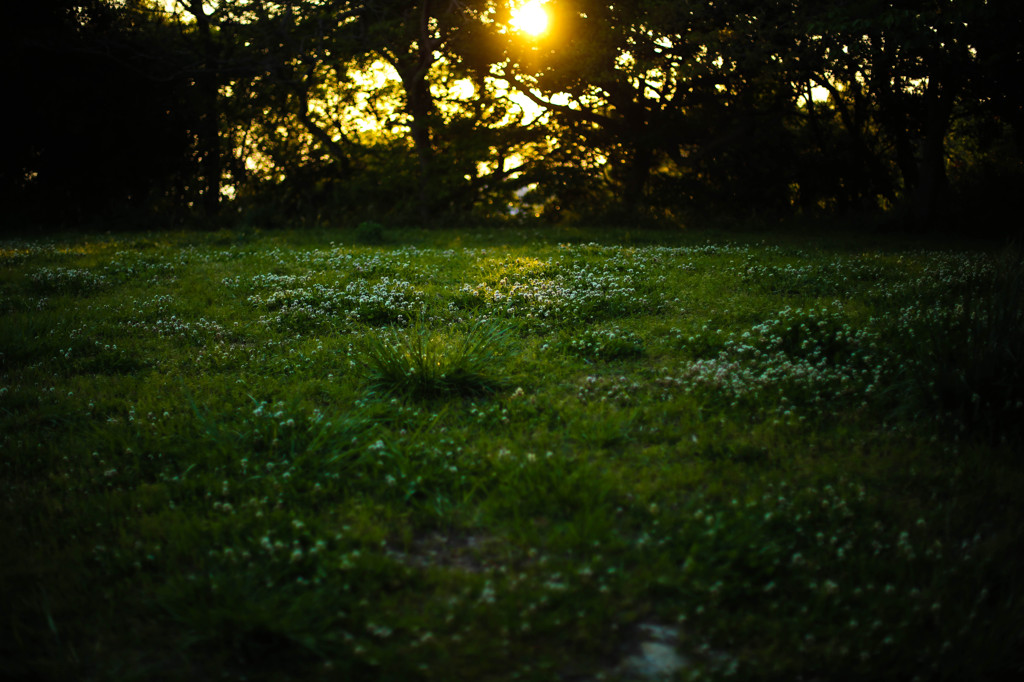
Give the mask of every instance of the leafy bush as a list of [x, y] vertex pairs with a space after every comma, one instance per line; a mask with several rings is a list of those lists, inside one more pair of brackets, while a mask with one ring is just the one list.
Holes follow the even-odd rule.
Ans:
[[386, 240], [383, 225], [377, 222], [371, 221], [364, 221], [357, 226], [354, 232], [354, 236], [357, 243], [371, 245], [378, 245], [383, 244]]
[[369, 372], [372, 387], [387, 392], [403, 394], [418, 398], [446, 395], [470, 395], [488, 392], [500, 387], [503, 383], [496, 375], [495, 366], [509, 343], [509, 331], [488, 322], [479, 322], [448, 335], [429, 330], [418, 323], [407, 329], [369, 337], [362, 355]]

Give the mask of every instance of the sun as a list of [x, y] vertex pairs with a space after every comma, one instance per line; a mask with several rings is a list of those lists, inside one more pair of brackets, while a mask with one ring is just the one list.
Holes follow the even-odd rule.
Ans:
[[528, 0], [512, 9], [511, 25], [515, 29], [533, 36], [538, 36], [547, 30], [549, 22], [548, 14], [544, 8], [545, 0]]

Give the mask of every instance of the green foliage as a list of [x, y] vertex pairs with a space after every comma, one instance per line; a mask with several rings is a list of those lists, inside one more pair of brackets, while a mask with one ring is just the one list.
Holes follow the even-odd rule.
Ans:
[[182, 44], [181, 35], [163, 15], [137, 3], [57, 0], [12, 8], [3, 42], [4, 58], [22, 55], [26, 65], [8, 85], [8, 94], [25, 104], [12, 114], [12, 123], [22, 132], [0, 164], [0, 196], [17, 221], [5, 220], [2, 231], [35, 231], [45, 224], [60, 230], [104, 219], [104, 231], [138, 225], [140, 219], [150, 226], [165, 225], [189, 212], [185, 207], [199, 199], [199, 165], [193, 144], [203, 111], [194, 86], [195, 57]]
[[371, 221], [363, 221], [357, 227], [354, 234], [354, 238], [358, 243], [370, 245], [378, 245], [384, 243], [386, 239], [383, 226], [379, 222]]
[[76, 269], [57, 267], [44, 267], [30, 274], [30, 280], [39, 292], [46, 293], [63, 293], [80, 295], [101, 287], [105, 284], [105, 278], [86, 269]]
[[754, 344], [767, 353], [781, 353], [793, 358], [812, 358], [829, 363], [858, 362], [858, 352], [869, 352], [870, 337], [860, 329], [855, 329], [842, 313], [823, 308], [819, 310], [784, 308], [776, 317], [754, 327], [757, 334]]
[[700, 329], [691, 334], [686, 334], [680, 329], [674, 328], [669, 332], [673, 340], [673, 345], [687, 351], [693, 359], [710, 358], [718, 355], [724, 348], [727, 336], [719, 329], [713, 330], [704, 324]]
[[952, 299], [942, 313], [923, 320], [917, 331], [917, 341], [911, 350], [913, 362], [909, 371], [908, 389], [918, 408], [932, 411], [942, 420], [956, 428], [986, 438], [1020, 441], [1024, 421], [1024, 264], [1019, 250], [1013, 249], [1002, 253], [990, 267], [966, 283], [966, 287]]
[[[1008, 400], [1019, 399], [1021, 260], [977, 250], [927, 250], [882, 240], [880, 250], [802, 234], [774, 243], [762, 233], [729, 243], [714, 233], [644, 232], [642, 244], [618, 244], [614, 230], [387, 230], [391, 246], [352, 245], [353, 228], [0, 243], [0, 544], [9, 550], [0, 564], [0, 675], [17, 679], [192, 679], [209, 674], [249, 679], [480, 680], [630, 677], [639, 654], [659, 642], [689, 661], [676, 677], [784, 679], [995, 679], [1024, 665], [1024, 600], [1019, 589], [1024, 523], [1019, 497], [1024, 478]], [[949, 375], [954, 399], [919, 388]], [[795, 286], [776, 287], [781, 270], [800, 274]]]
[[[211, 6], [183, 1], [156, 13], [149, 2], [59, 1], [18, 8], [8, 24], [35, 28], [11, 33], [6, 49], [31, 65], [8, 88], [27, 105], [16, 113], [22, 136], [0, 170], [0, 191], [18, 210], [16, 229], [30, 230], [40, 220], [59, 227], [118, 215], [126, 226], [186, 220], [198, 212], [265, 227], [315, 226], [342, 214], [349, 222], [446, 226], [529, 221], [535, 217], [589, 224], [677, 225], [699, 215], [772, 224], [781, 216], [887, 210], [907, 227], [956, 227], [954, 203], [963, 215], [1009, 201], [1024, 170], [1019, 147], [1022, 61], [1008, 49], [1022, 23], [1010, 3], [918, 4], [911, 8], [882, 3], [824, 4], [742, 0], [612, 3], [602, 0], [547, 3], [552, 29], [531, 38], [510, 27], [511, 2], [428, 3], [284, 0], [270, 4], [246, 0]], [[814, 288], [806, 273], [781, 272], [772, 285]], [[87, 130], [114, 131], [101, 145]], [[63, 103], [68, 95], [80, 102], [74, 114]], [[377, 234], [355, 237], [377, 245]]]
[[567, 347], [570, 352], [590, 360], [610, 360], [639, 357], [644, 354], [644, 344], [642, 339], [634, 332], [616, 327], [588, 330], [568, 342]]
[[509, 353], [510, 331], [491, 322], [481, 321], [457, 330], [442, 332], [432, 331], [420, 323], [403, 330], [393, 330], [366, 339], [364, 351], [364, 361], [369, 371], [369, 378], [373, 389], [420, 398], [442, 397], [448, 395], [472, 395], [494, 391], [505, 383], [498, 366], [503, 356]]

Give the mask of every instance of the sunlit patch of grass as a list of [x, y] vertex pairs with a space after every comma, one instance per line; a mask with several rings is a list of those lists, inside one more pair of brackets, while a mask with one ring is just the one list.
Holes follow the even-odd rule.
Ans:
[[492, 392], [508, 382], [501, 374], [500, 361], [509, 351], [510, 335], [507, 329], [492, 323], [478, 322], [453, 332], [441, 333], [417, 324], [403, 331], [394, 330], [368, 338], [364, 345], [364, 361], [369, 371], [369, 380], [372, 388], [388, 393], [397, 393], [419, 398], [453, 395], [469, 395]]

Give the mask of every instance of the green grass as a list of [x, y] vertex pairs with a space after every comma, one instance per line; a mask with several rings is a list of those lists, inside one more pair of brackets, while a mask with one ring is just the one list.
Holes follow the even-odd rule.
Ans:
[[1021, 261], [1015, 253], [817, 237], [640, 232], [621, 245], [615, 233], [560, 230], [380, 232], [372, 226], [357, 230], [146, 235], [0, 243], [0, 605], [0, 678], [67, 680], [591, 680], [624, 678], [655, 625], [686, 662], [676, 679], [999, 679], [1024, 669], [1024, 550], [1021, 359], [1024, 337]]
[[395, 333], [369, 335], [364, 343], [365, 349], [359, 361], [367, 367], [370, 386], [384, 393], [393, 393], [416, 399], [439, 398], [449, 395], [469, 395], [492, 392], [501, 386], [501, 378], [495, 375], [501, 354], [507, 351], [509, 333], [491, 324], [477, 322], [465, 329], [452, 332], [436, 332], [419, 325]]

